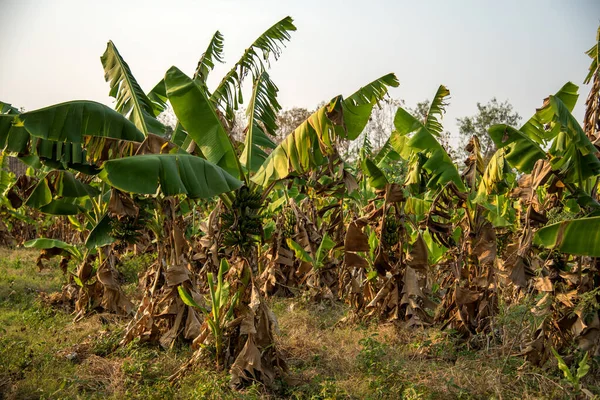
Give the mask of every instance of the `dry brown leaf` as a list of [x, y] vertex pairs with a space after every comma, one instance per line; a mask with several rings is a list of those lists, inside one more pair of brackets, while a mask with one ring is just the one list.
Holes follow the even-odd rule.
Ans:
[[428, 251], [427, 246], [425, 242], [420, 233], [419, 233], [417, 238], [413, 245], [407, 260], [408, 265], [412, 268], [418, 270], [427, 270], [428, 266]]
[[349, 224], [345, 239], [345, 250], [348, 251], [358, 252], [359, 251], [369, 251], [370, 249], [368, 238], [366, 234], [362, 232], [362, 230], [355, 221]]
[[455, 290], [454, 295], [455, 301], [458, 306], [460, 306], [476, 302], [481, 298], [482, 294], [478, 292], [472, 291], [468, 289], [457, 286]]
[[551, 292], [554, 290], [553, 285], [549, 277], [544, 276], [546, 277], [540, 277], [536, 279], [535, 283], [535, 287], [538, 291], [545, 292]]

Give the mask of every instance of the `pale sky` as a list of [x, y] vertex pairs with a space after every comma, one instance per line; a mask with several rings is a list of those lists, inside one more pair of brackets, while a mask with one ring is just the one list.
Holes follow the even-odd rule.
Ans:
[[[253, 40], [275, 22], [288, 15], [292, 16], [297, 27], [280, 60], [272, 65], [271, 74], [280, 90], [280, 102], [284, 107], [301, 106], [312, 109], [320, 102], [339, 94], [348, 95], [364, 84], [388, 72], [396, 72], [401, 86], [391, 91], [393, 98], [404, 99], [409, 107], [433, 95], [440, 83], [451, 90], [450, 106], [444, 120], [446, 128], [456, 134], [455, 118], [475, 114], [477, 102], [486, 102], [493, 97], [511, 102], [524, 119], [529, 118], [547, 95], [553, 93], [569, 80], [581, 86], [590, 62], [584, 52], [593, 45], [600, 18], [600, 0], [562, 1], [553, 0], [453, 1], [333, 1], [276, 1], [224, 0], [220, 1], [48, 0], [0, 0], [0, 100], [30, 110], [69, 100], [86, 99], [112, 104], [100, 59], [108, 41], [112, 39], [146, 93], [159, 81], [170, 66], [175, 65], [190, 75], [216, 29], [225, 35], [225, 63], [212, 72], [208, 87], [213, 87]], [[575, 116], [581, 121], [588, 88], [582, 86]]]

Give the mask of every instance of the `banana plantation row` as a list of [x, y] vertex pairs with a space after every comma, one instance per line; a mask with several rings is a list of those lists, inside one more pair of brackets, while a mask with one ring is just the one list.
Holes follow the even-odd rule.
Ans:
[[[278, 322], [265, 301], [269, 296], [305, 296], [315, 301], [327, 299], [348, 302], [354, 311], [348, 319], [393, 322], [408, 328], [434, 326], [458, 331], [464, 338], [478, 336], [499, 340], [495, 322], [500, 303], [515, 304], [528, 295], [535, 295], [534, 325], [515, 340], [515, 350], [534, 364], [543, 364], [557, 351], [600, 356], [599, 284], [600, 216], [597, 188], [600, 166], [597, 147], [600, 129], [598, 42], [588, 53], [593, 62], [584, 83], [592, 83], [583, 128], [571, 113], [578, 98], [578, 87], [570, 82], [551, 95], [522, 127], [495, 125], [488, 132], [498, 151], [484, 164], [477, 136], [470, 138], [465, 165], [456, 166], [440, 142], [442, 116], [451, 92], [440, 85], [423, 120], [398, 107], [388, 141], [376, 152], [362, 151], [356, 160], [343, 160], [336, 151], [339, 142], [355, 140], [364, 129], [373, 110], [399, 82], [394, 74], [384, 75], [347, 96], [335, 96], [277, 144], [278, 89], [268, 74], [269, 63], [277, 59], [295, 27], [289, 16], [273, 25], [251, 44], [214, 90], [207, 88], [207, 77], [217, 62], [223, 62], [223, 36], [216, 31], [191, 77], [173, 66], [150, 92], [143, 91], [112, 41], [101, 58], [111, 95], [116, 99], [114, 109], [91, 101], [72, 101], [24, 113], [1, 102], [0, 126], [2, 213], [0, 240], [10, 246], [27, 239], [43, 213], [55, 216], [46, 237], [26, 241], [24, 245], [42, 250], [37, 265], [57, 255], [68, 282], [53, 300], [73, 306], [76, 321], [98, 310], [130, 316], [121, 345], [137, 340], [171, 347], [176, 341], [188, 343], [198, 351], [173, 379], [179, 378], [204, 352], [213, 356], [218, 368], [229, 369], [234, 388], [256, 381], [269, 384], [287, 368], [273, 341]], [[140, 298], [129, 299], [120, 288], [117, 271], [120, 257], [129, 252], [156, 254], [156, 261], [139, 276]], [[248, 77], [252, 82], [243, 143], [233, 139], [235, 112], [243, 102], [241, 85]], [[17, 157], [29, 167], [27, 173], [17, 178], [6, 169], [9, 156]], [[171, 107], [178, 120], [170, 133], [157, 117]], [[404, 181], [396, 182], [384, 173], [402, 164], [409, 167]]]

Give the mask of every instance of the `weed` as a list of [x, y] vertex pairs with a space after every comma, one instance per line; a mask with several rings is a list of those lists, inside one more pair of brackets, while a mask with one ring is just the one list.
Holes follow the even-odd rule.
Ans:
[[387, 345], [378, 341], [376, 338], [379, 334], [372, 334], [371, 336], [359, 340], [359, 344], [363, 347], [357, 357], [357, 362], [361, 370], [371, 373], [375, 373], [387, 351]]

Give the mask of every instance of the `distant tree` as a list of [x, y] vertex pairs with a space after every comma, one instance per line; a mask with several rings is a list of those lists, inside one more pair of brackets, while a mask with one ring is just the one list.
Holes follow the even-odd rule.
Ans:
[[231, 127], [231, 136], [236, 142], [243, 143], [245, 136], [245, 130], [248, 123], [248, 119], [246, 113], [246, 108], [241, 107], [234, 112], [234, 118], [233, 123]]
[[157, 116], [157, 118], [165, 127], [165, 134], [167, 138], [171, 139], [175, 127], [177, 123], [177, 119], [172, 108], [170, 104], [167, 104], [167, 106], [162, 113]]
[[277, 123], [279, 127], [277, 134], [277, 138], [276, 142], [280, 142], [290, 133], [295, 129], [311, 115], [313, 112], [305, 108], [299, 107], [293, 107], [289, 109], [280, 112], [277, 118]]
[[489, 127], [496, 124], [506, 124], [512, 126], [517, 126], [522, 117], [517, 112], [513, 110], [513, 106], [507, 101], [501, 103], [495, 98], [493, 98], [486, 104], [477, 103], [478, 112], [475, 115], [462, 118], [457, 118], [457, 123], [459, 130], [459, 152], [461, 156], [465, 156], [464, 148], [468, 143], [471, 136], [477, 135], [481, 145], [482, 156], [486, 162], [497, 150], [495, 145], [488, 133]]
[[412, 115], [418, 118], [421, 122], [425, 122], [430, 106], [430, 100], [426, 99], [426, 100], [416, 103], [418, 104], [413, 108], [407, 108], [407, 111]]

